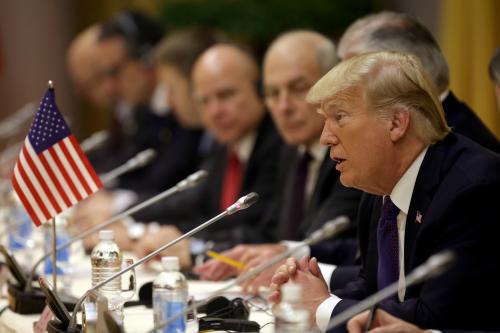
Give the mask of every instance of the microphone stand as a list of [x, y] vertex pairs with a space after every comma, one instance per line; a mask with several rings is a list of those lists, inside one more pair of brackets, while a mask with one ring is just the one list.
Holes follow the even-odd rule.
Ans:
[[130, 159], [125, 163], [106, 173], [100, 177], [104, 184], [109, 185], [111, 181], [128, 172], [143, 167], [149, 163], [153, 159], [156, 157], [156, 151], [152, 148], [150, 148], [137, 153], [134, 157]]
[[[405, 277], [405, 283], [406, 287], [419, 283], [429, 278], [433, 278], [445, 272], [450, 265], [453, 264], [456, 259], [455, 253], [450, 250], [445, 250], [443, 251], [431, 256], [427, 261], [414, 269], [410, 274]], [[398, 280], [388, 286], [347, 309], [333, 318], [329, 323], [326, 330], [327, 331], [343, 323], [363, 311], [368, 309], [377, 304], [381, 301], [393, 295], [399, 291]]]
[[81, 142], [80, 146], [82, 150], [86, 153], [90, 152], [98, 148], [105, 142], [109, 139], [110, 133], [106, 130], [103, 130], [96, 132], [91, 135], [82, 142]]
[[346, 216], [340, 216], [326, 223], [322, 228], [315, 231], [300, 244], [295, 246], [288, 250], [274, 257], [270, 260], [241, 275], [227, 285], [217, 290], [211, 294], [202, 301], [196, 302], [192, 305], [188, 307], [183, 311], [177, 313], [165, 321], [154, 326], [148, 333], [154, 333], [158, 330], [163, 328], [169, 325], [179, 318], [200, 307], [207, 304], [213, 297], [219, 296], [228, 290], [255, 277], [263, 271], [267, 269], [300, 250], [304, 247], [318, 243], [325, 239], [332, 237], [336, 235], [347, 228], [350, 222]]
[[241, 198], [234, 204], [229, 207], [223, 212], [214, 217], [188, 232], [166, 244], [129, 266], [97, 284], [90, 289], [79, 299], [74, 308], [70, 323], [68, 327], [68, 332], [74, 332], [76, 329], [76, 321], [77, 313], [81, 306], [81, 305], [86, 298], [88, 293], [97, 290], [104, 285], [123, 274], [149, 260], [168, 248], [206, 228], [226, 216], [231, 215], [239, 211], [247, 208], [255, 203], [258, 199], [257, 193], [253, 192]]

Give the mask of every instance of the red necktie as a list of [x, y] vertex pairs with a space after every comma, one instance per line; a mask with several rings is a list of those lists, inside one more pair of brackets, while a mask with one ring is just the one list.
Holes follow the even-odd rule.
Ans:
[[220, 200], [220, 209], [224, 210], [234, 203], [237, 200], [240, 193], [240, 188], [242, 176], [242, 169], [241, 164], [238, 157], [235, 153], [231, 152], [229, 154], [224, 176], [223, 183]]

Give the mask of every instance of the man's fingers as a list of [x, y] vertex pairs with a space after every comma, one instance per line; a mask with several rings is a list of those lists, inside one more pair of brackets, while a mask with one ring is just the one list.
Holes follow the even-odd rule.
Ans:
[[368, 320], [369, 311], [365, 311], [360, 314], [357, 315], [348, 321], [347, 326], [348, 332], [351, 333], [362, 333], [366, 324], [367, 318]]

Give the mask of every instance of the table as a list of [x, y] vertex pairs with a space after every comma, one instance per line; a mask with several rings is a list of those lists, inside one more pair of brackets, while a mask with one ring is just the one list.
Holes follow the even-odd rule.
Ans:
[[[126, 333], [139, 333], [146, 332], [153, 328], [153, 311], [143, 306], [135, 306], [124, 308], [124, 325]], [[0, 316], [0, 333], [7, 333], [16, 332], [25, 333], [33, 331], [33, 322], [39, 318], [39, 315], [21, 315], [6, 309]], [[79, 263], [75, 271], [74, 280], [71, 293], [79, 297], [85, 293], [91, 286], [90, 277], [90, 259], [84, 257]], [[249, 319], [258, 322], [261, 326], [265, 325], [260, 332], [273, 332], [274, 328], [273, 323], [273, 318], [266, 306], [251, 299], [249, 301], [251, 313]], [[189, 292], [195, 299], [199, 300], [203, 299], [213, 292], [225, 286], [228, 282], [188, 281]], [[139, 286], [154, 279], [157, 274], [139, 267], [136, 268], [137, 284]], [[248, 296], [242, 295], [239, 287], [234, 287], [224, 294], [227, 298], [241, 297], [248, 298]], [[3, 298], [0, 301], [0, 309], [3, 309], [7, 304], [7, 299]], [[137, 292], [134, 297], [137, 301]]]

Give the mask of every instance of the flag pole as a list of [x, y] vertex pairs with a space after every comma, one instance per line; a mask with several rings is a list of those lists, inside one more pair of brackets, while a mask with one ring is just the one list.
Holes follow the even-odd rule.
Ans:
[[54, 290], [57, 290], [57, 253], [56, 248], [57, 248], [56, 227], [56, 222], [55, 218], [51, 218], [52, 228], [52, 266], [53, 284]]
[[[52, 259], [52, 266], [53, 284], [54, 290], [58, 291], [57, 290], [57, 252], [56, 250], [57, 246], [56, 223], [55, 218], [54, 216], [51, 220], [52, 226], [52, 254], [53, 252]], [[49, 89], [53, 89], [54, 88], [53, 81], [49, 79], [48, 84]]]

